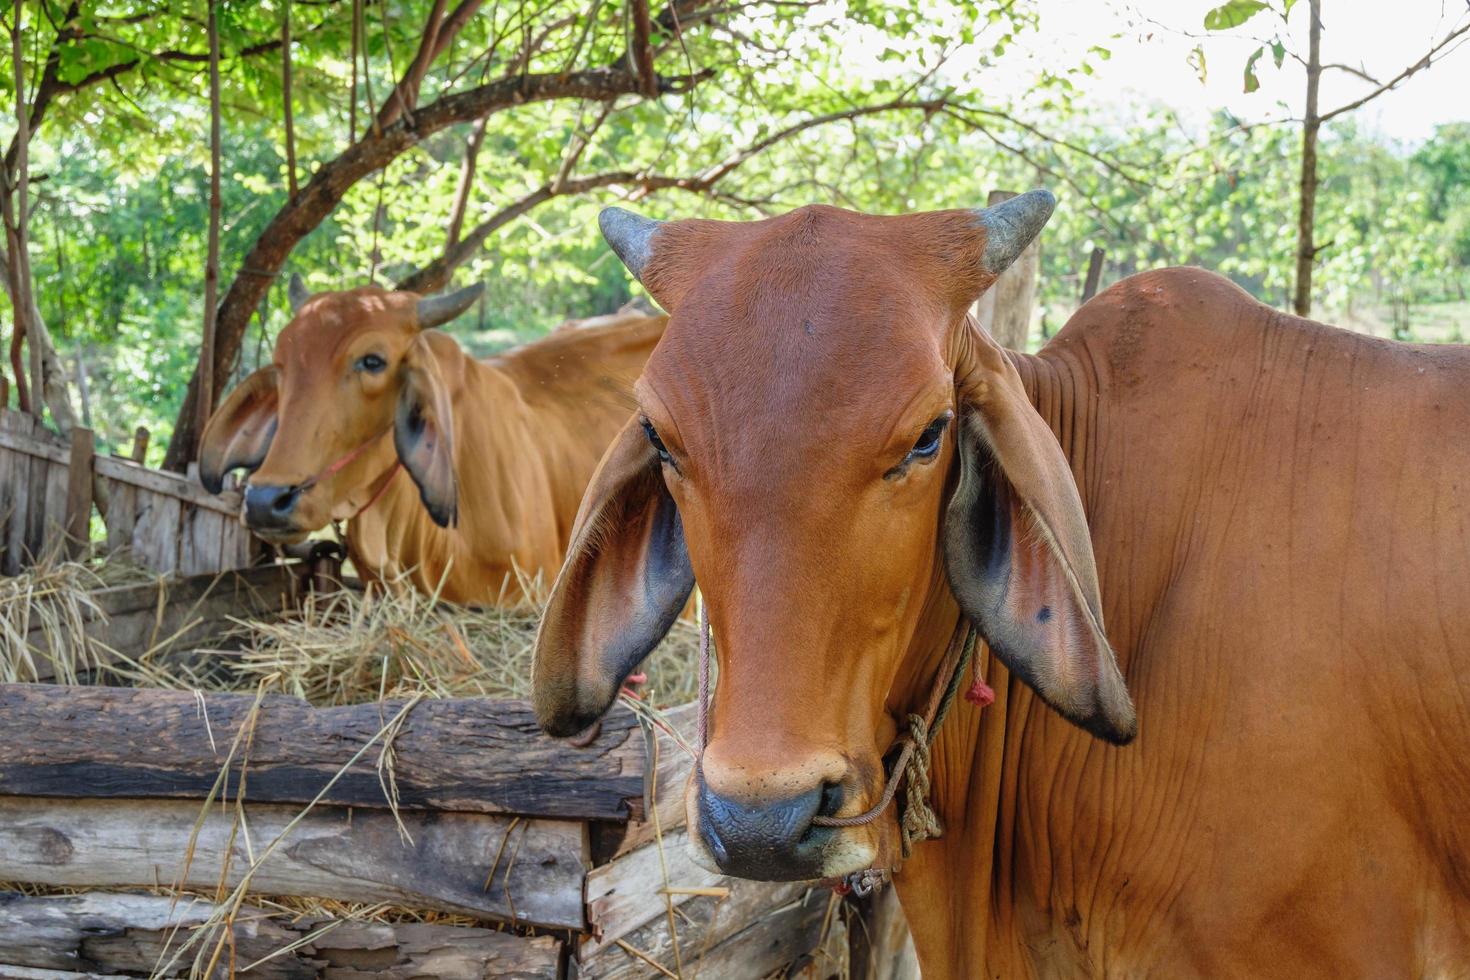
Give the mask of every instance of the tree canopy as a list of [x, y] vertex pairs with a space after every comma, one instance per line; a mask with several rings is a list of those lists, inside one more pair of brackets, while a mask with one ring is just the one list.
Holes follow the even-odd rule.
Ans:
[[[1075, 305], [1089, 250], [1107, 249], [1109, 277], [1160, 264], [1197, 263], [1227, 274], [1267, 302], [1284, 306], [1292, 284], [1298, 132], [1289, 125], [1251, 125], [1221, 113], [1206, 132], [1192, 132], [1161, 108], [1106, 111], [1087, 99], [1087, 76], [1112, 54], [1106, 37], [1071, 64], [1021, 64], [1015, 46], [1046, 31], [1038, 3], [817, 3], [810, 0], [677, 0], [665, 6], [597, 0], [515, 3], [433, 0], [215, 0], [221, 59], [221, 270], [215, 392], [262, 361], [287, 317], [286, 278], [299, 271], [314, 290], [375, 283], [427, 291], [482, 280], [486, 297], [451, 329], [476, 352], [535, 336], [564, 319], [612, 311], [638, 292], [596, 234], [595, 211], [618, 202], [652, 215], [748, 218], [816, 201], [885, 212], [982, 204], [988, 189], [1050, 186], [1062, 201], [1043, 245], [1043, 329], [1055, 330]], [[36, 304], [72, 371], [79, 356], [88, 370], [92, 426], [117, 449], [140, 423], [173, 440], [170, 463], [182, 463], [192, 448], [187, 401], [200, 343], [209, 204], [208, 2], [22, 3], [22, 60], [30, 122], [30, 261]], [[1360, 134], [1347, 114], [1322, 129], [1316, 296], [1334, 307], [1463, 299], [1470, 259], [1470, 125], [1445, 126], [1423, 146], [1402, 147]], [[1032, 84], [1014, 98], [989, 97], [993, 80], [1020, 70]], [[15, 67], [7, 60], [0, 87], [13, 105]]]

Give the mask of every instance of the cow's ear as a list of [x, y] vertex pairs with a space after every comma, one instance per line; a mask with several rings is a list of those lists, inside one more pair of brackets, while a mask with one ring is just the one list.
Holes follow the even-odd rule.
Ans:
[[252, 472], [262, 464], [267, 454], [277, 427], [278, 377], [275, 366], [267, 366], [252, 373], [226, 397], [207, 423], [201, 439], [199, 462], [200, 483], [211, 493], [221, 492], [225, 475], [237, 468]]
[[980, 329], [968, 322], [956, 381], [961, 407], [958, 441], [961, 475], [945, 514], [944, 547], [950, 585], [962, 609], [1002, 662], [1063, 716], [1102, 739], [1121, 744], [1131, 741], [1136, 731], [1135, 711], [1104, 629], [1095, 562], [1081, 500], [1068, 463], [1052, 431], [1033, 408], [1017, 372], [1003, 350]]
[[427, 334], [420, 334], [411, 344], [402, 364], [402, 386], [395, 415], [394, 442], [400, 460], [418, 487], [421, 499], [433, 520], [442, 528], [457, 524], [457, 479], [454, 454], [453, 412], [449, 390]]
[[549, 734], [568, 737], [585, 729], [609, 708], [624, 680], [666, 635], [687, 602], [695, 583], [678, 510], [663, 481], [656, 451], [649, 443], [635, 416], [630, 420], [605, 455], [587, 491], [573, 531], [570, 548], [543, 615], [535, 647], [533, 673], [533, 701], [539, 723]]

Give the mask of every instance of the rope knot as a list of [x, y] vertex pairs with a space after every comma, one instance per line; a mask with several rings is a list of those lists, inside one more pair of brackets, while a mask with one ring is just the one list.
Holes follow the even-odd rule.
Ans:
[[931, 748], [928, 726], [923, 717], [917, 714], [910, 714], [908, 737], [913, 748], [904, 770], [905, 784], [905, 804], [900, 825], [902, 853], [905, 858], [910, 857], [913, 845], [928, 839], [942, 837], [943, 829], [929, 801]]

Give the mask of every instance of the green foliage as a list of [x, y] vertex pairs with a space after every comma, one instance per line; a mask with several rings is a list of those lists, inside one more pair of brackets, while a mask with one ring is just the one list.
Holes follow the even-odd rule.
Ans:
[[1268, 4], [1259, 0], [1227, 0], [1229, 1], [1207, 12], [1204, 18], [1204, 27], [1211, 31], [1225, 30], [1239, 26], [1249, 20], [1261, 11], [1267, 9]]

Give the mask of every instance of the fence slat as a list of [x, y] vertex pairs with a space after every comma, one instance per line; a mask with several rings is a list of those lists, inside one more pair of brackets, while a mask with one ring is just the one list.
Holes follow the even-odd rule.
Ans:
[[1098, 289], [1105, 255], [1104, 249], [1096, 246], [1091, 253], [1083, 290], [1081, 296], [1081, 302], [1085, 303], [1095, 295]]
[[76, 425], [70, 433], [70, 456], [66, 472], [67, 488], [64, 509], [65, 548], [69, 557], [76, 558], [87, 552], [90, 538], [90, 523], [92, 508], [92, 488], [94, 451], [93, 434], [90, 429]]

